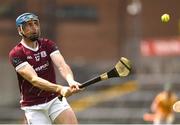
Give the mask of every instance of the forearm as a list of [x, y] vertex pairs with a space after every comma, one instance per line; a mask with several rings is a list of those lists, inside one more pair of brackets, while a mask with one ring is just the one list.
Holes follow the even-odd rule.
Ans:
[[63, 77], [69, 84], [73, 82], [74, 80], [73, 74], [72, 71], [68, 65], [64, 66], [66, 67], [62, 67], [58, 68], [60, 73]]
[[33, 84], [31, 85], [35, 85], [34, 86], [39, 88], [43, 90], [54, 92], [58, 92], [61, 91], [62, 87], [62, 86], [54, 84], [44, 79], [37, 76], [34, 76], [30, 82]]
[[46, 80], [42, 78], [38, 77], [37, 73], [35, 71], [32, 67], [32, 66], [28, 64], [18, 70], [17, 72], [25, 79], [28, 81], [34, 86], [43, 90], [54, 92], [56, 92], [60, 94], [61, 94], [62, 86], [58, 85], [57, 85]]
[[158, 106], [157, 102], [153, 102], [151, 106], [151, 110], [152, 112], [156, 112], [157, 108], [157, 104]]
[[73, 83], [74, 83], [74, 79], [72, 71], [68, 64], [66, 63], [63, 57], [60, 53], [56, 53], [56, 54], [51, 55], [51, 58], [53, 62], [57, 67], [62, 77], [67, 81], [70, 86], [72, 82]]

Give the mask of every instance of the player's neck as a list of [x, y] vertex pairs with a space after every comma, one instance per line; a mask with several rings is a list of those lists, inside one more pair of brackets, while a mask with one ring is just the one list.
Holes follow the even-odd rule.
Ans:
[[31, 42], [33, 41], [27, 40], [22, 39], [22, 42], [28, 46], [28, 47], [33, 48], [33, 49], [37, 47], [37, 41]]

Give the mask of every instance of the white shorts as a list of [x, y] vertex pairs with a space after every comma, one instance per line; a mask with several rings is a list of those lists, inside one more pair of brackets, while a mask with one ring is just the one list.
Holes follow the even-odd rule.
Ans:
[[41, 104], [37, 105], [31, 106], [22, 107], [21, 109], [25, 111], [25, 114], [28, 124], [52, 124], [57, 116], [65, 110], [71, 108], [66, 99], [67, 98], [62, 98], [62, 100], [61, 102], [58, 98], [54, 98], [54, 99], [46, 103]]

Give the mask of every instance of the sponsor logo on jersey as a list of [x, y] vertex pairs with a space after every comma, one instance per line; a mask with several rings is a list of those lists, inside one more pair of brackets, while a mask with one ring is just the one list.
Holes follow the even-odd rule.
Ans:
[[27, 56], [27, 59], [33, 59], [32, 56]]
[[38, 67], [34, 68], [36, 72], [44, 70], [46, 70], [49, 65], [49, 64], [48, 60], [46, 63]]

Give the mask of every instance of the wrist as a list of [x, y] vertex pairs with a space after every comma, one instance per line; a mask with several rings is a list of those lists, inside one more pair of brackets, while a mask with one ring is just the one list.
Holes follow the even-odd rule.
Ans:
[[70, 84], [74, 82], [74, 79], [72, 75], [70, 74], [69, 73], [66, 77], [67, 82]]
[[59, 94], [61, 94], [62, 87], [61, 86], [57, 86], [56, 89], [56, 91], [55, 92]]

